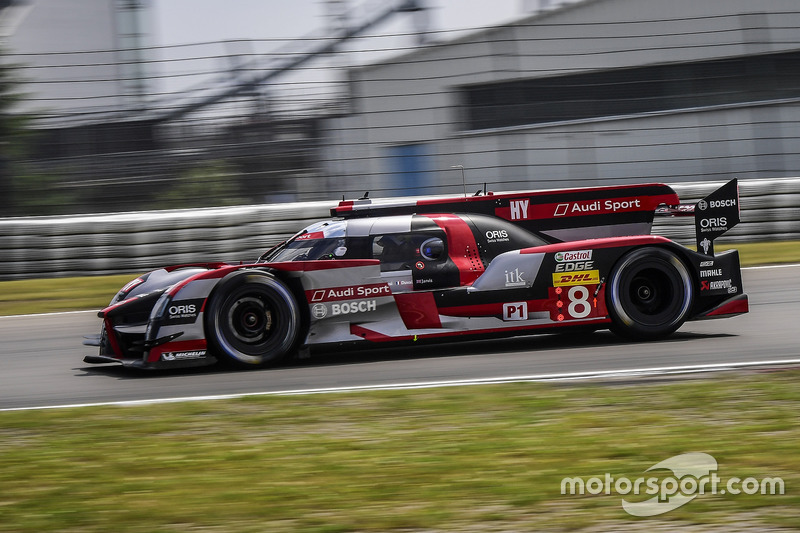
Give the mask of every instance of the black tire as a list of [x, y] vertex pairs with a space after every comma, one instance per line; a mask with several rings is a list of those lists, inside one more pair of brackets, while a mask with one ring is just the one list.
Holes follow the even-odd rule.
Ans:
[[295, 348], [300, 328], [300, 311], [292, 292], [279, 280], [267, 273], [242, 271], [233, 274], [220, 282], [212, 295], [205, 317], [206, 334], [211, 348], [221, 361], [240, 368], [259, 367], [277, 363]]
[[607, 305], [612, 321], [612, 331], [626, 337], [643, 340], [662, 338], [674, 332], [684, 323], [692, 309], [694, 294], [694, 286], [691, 275], [683, 262], [672, 251], [653, 247], [636, 249], [623, 256], [614, 268], [610, 276], [606, 292]]

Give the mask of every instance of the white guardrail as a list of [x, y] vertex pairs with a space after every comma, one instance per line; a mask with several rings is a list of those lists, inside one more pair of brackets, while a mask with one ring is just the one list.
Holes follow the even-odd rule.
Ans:
[[[19, 218], [0, 218], [0, 280], [142, 272], [172, 264], [221, 261], [232, 262], [253, 261], [264, 251], [314, 221], [329, 217], [329, 210], [337, 202], [311, 202], [305, 203], [90, 215]], [[721, 243], [800, 239], [800, 178], [740, 180], [741, 223], [717, 241]], [[689, 217], [673, 218], [657, 217], [652, 232], [686, 244], [694, 243], [693, 220]], [[695, 202], [720, 186], [725, 182], [672, 184], [683, 203]]]

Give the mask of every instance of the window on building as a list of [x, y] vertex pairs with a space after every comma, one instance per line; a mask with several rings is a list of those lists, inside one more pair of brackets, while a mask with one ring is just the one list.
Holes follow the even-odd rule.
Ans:
[[685, 63], [649, 66], [542, 78], [518, 80], [462, 87], [463, 104], [465, 108], [465, 129], [474, 130], [665, 111], [697, 107], [742, 103], [800, 96], [800, 51]]

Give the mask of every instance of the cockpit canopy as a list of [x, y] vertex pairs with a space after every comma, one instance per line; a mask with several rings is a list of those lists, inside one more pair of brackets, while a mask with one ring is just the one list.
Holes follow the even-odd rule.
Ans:
[[467, 283], [485, 269], [495, 256], [508, 251], [548, 244], [545, 240], [505, 220], [481, 215], [405, 215], [329, 220], [313, 224], [262, 256], [261, 261], [272, 262], [309, 261], [351, 259], [379, 259], [382, 273], [407, 273], [416, 288], [421, 284], [433, 287], [456, 286]]

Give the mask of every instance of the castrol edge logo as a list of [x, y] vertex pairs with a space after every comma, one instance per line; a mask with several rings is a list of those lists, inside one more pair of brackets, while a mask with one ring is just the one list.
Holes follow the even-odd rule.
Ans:
[[563, 262], [584, 261], [592, 259], [592, 250], [580, 250], [578, 251], [573, 251], [557, 252], [554, 257], [556, 262]]

